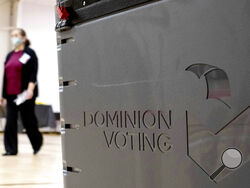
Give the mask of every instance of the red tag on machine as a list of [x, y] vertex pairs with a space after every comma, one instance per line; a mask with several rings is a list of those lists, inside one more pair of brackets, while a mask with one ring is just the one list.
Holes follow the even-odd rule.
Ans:
[[59, 6], [57, 8], [57, 13], [61, 20], [64, 19], [64, 20], [68, 20], [69, 16], [69, 14], [66, 9], [65, 7]]

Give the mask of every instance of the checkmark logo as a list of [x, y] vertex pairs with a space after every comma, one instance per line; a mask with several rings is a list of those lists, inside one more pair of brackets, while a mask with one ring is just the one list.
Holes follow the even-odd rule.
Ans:
[[213, 133], [205, 129], [203, 125], [195, 123], [190, 123], [190, 116], [188, 112], [186, 112], [187, 141], [187, 154], [190, 159], [214, 181], [217, 182], [221, 181], [228, 176], [233, 173], [239, 168], [245, 164], [250, 161], [250, 105], [247, 108], [234, 118], [227, 124], [215, 133]]
[[[201, 123], [196, 119], [196, 115], [191, 112], [186, 112], [187, 147], [187, 155], [211, 180], [217, 183], [221, 181], [235, 172], [242, 166], [249, 162], [250, 158], [250, 105], [232, 119], [227, 124], [222, 126], [217, 132], [212, 132], [206, 129], [206, 125]], [[206, 80], [207, 88], [207, 99], [216, 99], [231, 109], [231, 93], [229, 79], [226, 72], [218, 67], [206, 64], [194, 64], [185, 69], [193, 73], [200, 79], [204, 76]]]

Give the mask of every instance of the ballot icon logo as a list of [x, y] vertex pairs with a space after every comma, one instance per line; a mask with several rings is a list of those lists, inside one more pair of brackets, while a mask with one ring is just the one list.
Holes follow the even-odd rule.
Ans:
[[[212, 132], [207, 129], [205, 125], [198, 121], [193, 119], [192, 112], [186, 111], [187, 148], [187, 155], [211, 180], [217, 183], [234, 173], [242, 166], [249, 162], [250, 158], [250, 106], [247, 106], [244, 110], [234, 117], [225, 125], [221, 125], [221, 129], [216, 132]], [[185, 69], [195, 74], [200, 80], [203, 75], [205, 77], [207, 86], [207, 100], [212, 99], [216, 99], [227, 107], [232, 110], [230, 82], [227, 73], [222, 69], [215, 66], [204, 64], [194, 64]]]
[[228, 107], [231, 108], [231, 93], [229, 80], [226, 72], [218, 67], [206, 64], [194, 64], [190, 66], [185, 70], [188, 71], [193, 72], [200, 80], [203, 75], [205, 77], [207, 86], [207, 99], [216, 99], [223, 103]]

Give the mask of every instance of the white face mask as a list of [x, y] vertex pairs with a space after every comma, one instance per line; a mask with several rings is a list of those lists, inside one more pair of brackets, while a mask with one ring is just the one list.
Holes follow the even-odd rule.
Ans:
[[12, 36], [11, 41], [14, 46], [15, 47], [20, 46], [18, 45], [22, 44], [23, 41], [22, 38], [18, 37], [13, 37]]

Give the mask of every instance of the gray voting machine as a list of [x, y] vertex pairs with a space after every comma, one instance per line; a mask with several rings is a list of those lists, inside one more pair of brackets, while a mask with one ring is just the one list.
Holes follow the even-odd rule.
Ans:
[[250, 24], [250, 0], [94, 0], [90, 1], [70, 0], [57, 0], [57, 31], [60, 83], [61, 115], [65, 188], [237, 188], [250, 188]]

